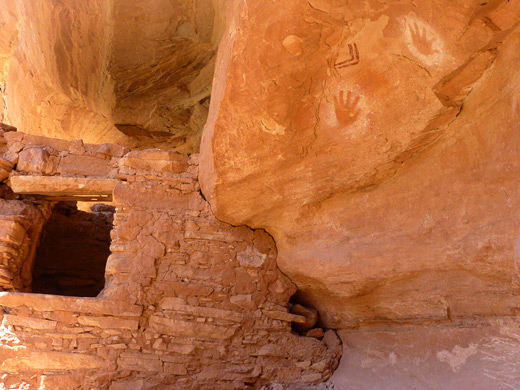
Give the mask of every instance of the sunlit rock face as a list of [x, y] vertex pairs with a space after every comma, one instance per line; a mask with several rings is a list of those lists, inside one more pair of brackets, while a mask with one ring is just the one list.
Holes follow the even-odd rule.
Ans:
[[423, 2], [403, 1], [326, 1], [286, 2], [235, 1], [219, 52], [209, 118], [201, 142], [201, 184], [218, 218], [231, 223], [264, 228], [274, 236], [279, 252], [278, 265], [300, 288], [300, 298], [318, 308], [325, 325], [339, 327], [379, 321], [441, 321], [476, 315], [513, 315], [519, 308], [518, 260], [513, 252], [520, 233], [519, 177], [520, 127], [520, 52], [520, 5], [518, 1], [481, 2], [476, 0]]
[[216, 51], [222, 29], [224, 2], [208, 0], [187, 2], [179, 0], [138, 0], [130, 2], [122, 0], [64, 1], [38, 2], [30, 0], [5, 0], [0, 13], [1, 34], [0, 53], [0, 86], [5, 102], [0, 108], [3, 119], [27, 133], [70, 139], [81, 138], [88, 142], [115, 142], [137, 148], [155, 146], [172, 148], [184, 152], [198, 151], [200, 134], [207, 115]]
[[[299, 299], [318, 308], [325, 326], [342, 327], [377, 321], [438, 321], [474, 315], [512, 315], [519, 310], [520, 209], [518, 201], [520, 97], [519, 48], [520, 5], [518, 0], [405, 1], [317, 0], [302, 1], [136, 0], [49, 1], [5, 0], [0, 8], [0, 119], [27, 133], [95, 143], [114, 142], [135, 148], [164, 147], [187, 153], [198, 151], [201, 130], [210, 111], [201, 146], [201, 181], [204, 192], [218, 218], [231, 223], [266, 229], [277, 240], [279, 266], [299, 285]], [[213, 79], [216, 51], [220, 41], [219, 58]]]

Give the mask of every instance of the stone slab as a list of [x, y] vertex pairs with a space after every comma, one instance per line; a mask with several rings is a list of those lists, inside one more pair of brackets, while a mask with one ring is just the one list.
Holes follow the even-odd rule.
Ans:
[[104, 299], [92, 298], [84, 298], [60, 296], [45, 294], [14, 293], [8, 292], [0, 292], [0, 306], [9, 307], [16, 307], [25, 306], [37, 311], [51, 311], [56, 310], [71, 311], [81, 313], [87, 313], [101, 315], [107, 315], [131, 317], [139, 317], [143, 310], [141, 306], [128, 304], [124, 302]]
[[114, 201], [122, 206], [131, 207], [143, 207], [150, 208], [152, 205], [154, 209], [161, 210], [201, 210], [205, 207], [201, 196], [195, 193], [189, 195], [165, 196], [165, 187], [156, 187], [146, 188], [135, 185], [130, 185], [127, 183], [119, 183], [114, 190]]
[[294, 322], [302, 324], [305, 324], [307, 320], [306, 319], [305, 317], [299, 315], [273, 310], [262, 310], [263, 314], [270, 318], [283, 321], [290, 322]]
[[207, 338], [222, 340], [228, 339], [232, 337], [236, 330], [234, 327], [225, 327], [179, 320], [166, 318], [155, 315], [150, 318], [150, 327], [155, 330], [164, 334], [171, 335], [177, 335], [186, 337]]
[[27, 194], [49, 196], [76, 196], [81, 197], [97, 195], [102, 195], [111, 196], [114, 189], [117, 183], [116, 179], [94, 178], [70, 177], [48, 176], [24, 176], [16, 175], [10, 177], [9, 184], [13, 192], [20, 194]]
[[163, 366], [162, 361], [155, 355], [138, 354], [134, 353], [123, 352], [117, 361], [119, 368], [135, 371], [161, 371]]
[[0, 372], [21, 374], [21, 372], [33, 370], [58, 371], [75, 370], [82, 370], [99, 369], [105, 366], [106, 362], [102, 358], [95, 356], [77, 353], [55, 352], [29, 351], [25, 348], [9, 349], [3, 346], [0, 350]]
[[39, 329], [44, 330], [55, 329], [58, 322], [49, 320], [27, 317], [6, 314], [3, 318], [3, 325], [6, 326], [11, 325], [16, 326], [20, 326], [33, 329]]
[[186, 313], [206, 317], [215, 318], [237, 322], [241, 322], [243, 319], [243, 315], [238, 312], [207, 307], [184, 305], [186, 304], [179, 304], [177, 298], [164, 298], [158, 306], [164, 310], [169, 310], [182, 313]]
[[69, 154], [61, 159], [59, 163], [57, 173], [60, 174], [70, 174], [84, 176], [95, 176], [104, 177], [109, 176], [114, 167], [115, 163], [110, 160], [103, 159], [90, 156], [80, 156]]
[[137, 330], [139, 325], [139, 319], [127, 319], [119, 318], [111, 316], [78, 316], [78, 322], [82, 325], [93, 326], [105, 329], [113, 329], [118, 328], [122, 329]]

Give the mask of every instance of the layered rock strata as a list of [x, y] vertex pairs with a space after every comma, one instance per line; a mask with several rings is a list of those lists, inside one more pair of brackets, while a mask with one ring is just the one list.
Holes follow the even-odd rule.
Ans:
[[[217, 220], [199, 191], [197, 154], [189, 157], [171, 151], [150, 150], [127, 153], [121, 158], [113, 175], [117, 182], [112, 196], [116, 209], [110, 255], [107, 262], [105, 288], [96, 299], [12, 292], [0, 292], [0, 369], [4, 385], [38, 389], [74, 388], [83, 389], [233, 389], [256, 388], [272, 382], [306, 384], [318, 383], [328, 378], [337, 365], [341, 351], [340, 341], [333, 331], [326, 332], [322, 340], [299, 336], [291, 331], [291, 322], [307, 323], [306, 317], [288, 312], [289, 298], [296, 292], [295, 286], [276, 267], [276, 249], [270, 236], [260, 230], [232, 226]], [[41, 196], [39, 202], [52, 203], [54, 198], [70, 196], [82, 199], [80, 195], [65, 185]], [[34, 182], [34, 189], [48, 165], [43, 159], [35, 162], [32, 173], [25, 171], [25, 176]], [[7, 150], [13, 150], [13, 144], [34, 139], [30, 136], [16, 133], [7, 137]], [[34, 205], [35, 199], [25, 195], [19, 200], [8, 201]], [[77, 144], [62, 143], [64, 154]], [[16, 163], [10, 180], [20, 174]], [[80, 183], [85, 177], [67, 176]], [[84, 144], [84, 150], [102, 147]], [[112, 145], [104, 145], [109, 150], [121, 150]], [[2, 283], [2, 289], [17, 290]]]

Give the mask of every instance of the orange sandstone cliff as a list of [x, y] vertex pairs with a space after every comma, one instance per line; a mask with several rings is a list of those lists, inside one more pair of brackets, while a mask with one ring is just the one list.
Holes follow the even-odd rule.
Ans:
[[[520, 66], [520, 0], [388, 0], [221, 0], [52, 1], [6, 0], [0, 6], [0, 117], [2, 124], [0, 170], [2, 201], [0, 205], [2, 356], [0, 382], [6, 388], [87, 388], [128, 389], [193, 388], [346, 389], [507, 389], [520, 387], [518, 315], [520, 308]], [[51, 245], [67, 247], [55, 257]]]

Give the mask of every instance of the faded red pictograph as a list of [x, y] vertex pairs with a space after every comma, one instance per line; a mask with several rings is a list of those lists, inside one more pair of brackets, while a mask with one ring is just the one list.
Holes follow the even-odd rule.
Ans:
[[359, 101], [361, 97], [358, 96], [352, 99], [352, 93], [348, 91], [345, 98], [344, 96], [344, 92], [340, 91], [338, 96], [334, 96], [334, 100], [335, 110], [336, 117], [340, 125], [347, 126], [355, 122], [359, 116], [360, 110], [356, 108]]
[[429, 38], [425, 27], [419, 27], [417, 23], [413, 23], [413, 25], [408, 25], [413, 44], [420, 53], [427, 56], [435, 54], [440, 52], [437, 50], [433, 49], [434, 38]]
[[360, 58], [358, 49], [356, 43], [352, 43], [354, 44], [348, 44], [349, 52], [349, 56], [350, 57], [345, 60], [338, 62], [334, 61], [334, 68], [339, 69], [355, 65], [359, 63], [360, 62]]

